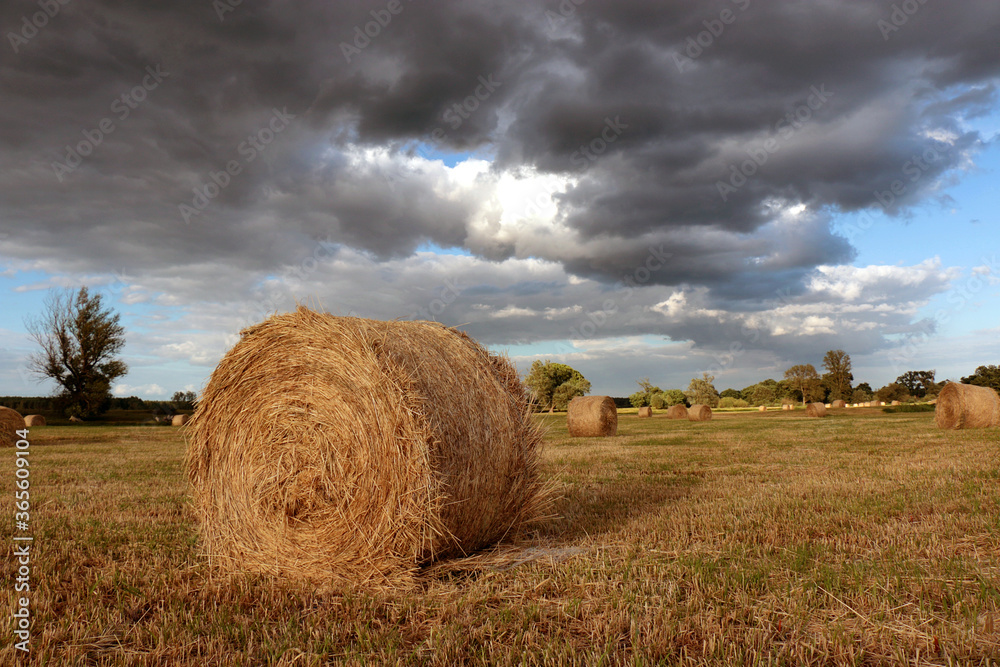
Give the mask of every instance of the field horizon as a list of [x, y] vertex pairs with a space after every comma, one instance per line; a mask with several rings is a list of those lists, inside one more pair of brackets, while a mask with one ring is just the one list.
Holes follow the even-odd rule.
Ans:
[[[493, 550], [429, 565], [405, 589], [332, 591], [256, 575], [222, 576], [214, 572], [201, 552], [182, 465], [185, 448], [183, 429], [134, 426], [45, 427], [30, 429], [33, 545], [31, 654], [14, 650], [12, 620], [0, 646], [0, 659], [9, 664], [167, 665], [485, 664], [605, 665], [660, 664], [995, 664], [1000, 657], [1000, 429], [940, 431], [930, 413], [888, 413], [859, 407], [814, 420], [797, 411], [718, 413], [711, 422], [671, 421], [660, 412], [645, 420], [621, 410], [617, 437], [569, 439], [563, 414], [536, 416], [547, 430], [541, 475], [557, 489], [556, 518], [535, 526]], [[15, 526], [11, 511], [0, 522], [10, 546]], [[4, 576], [14, 580], [16, 561], [9, 546]], [[13, 474], [0, 481], [3, 496], [13, 497]], [[3, 592], [11, 610], [16, 596], [9, 585]]]

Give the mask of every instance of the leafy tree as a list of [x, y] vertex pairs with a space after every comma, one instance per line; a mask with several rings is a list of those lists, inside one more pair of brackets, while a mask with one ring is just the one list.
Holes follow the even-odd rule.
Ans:
[[127, 373], [127, 366], [117, 356], [125, 344], [125, 329], [120, 323], [120, 316], [103, 306], [101, 294], [91, 295], [85, 285], [77, 291], [51, 292], [45, 302], [45, 312], [40, 318], [26, 323], [27, 330], [43, 350], [29, 357], [29, 367], [39, 378], [52, 378], [62, 389], [57, 397], [58, 406], [69, 416], [93, 417], [105, 412], [110, 406], [112, 382]]
[[864, 393], [870, 398], [865, 400], [871, 400], [871, 398], [874, 394], [873, 390], [869, 383], [865, 382], [859, 384], [856, 388], [856, 390], [860, 390]]
[[724, 398], [729, 397], [736, 399], [741, 399], [742, 397], [741, 392], [737, 390], [732, 388], [728, 388], [720, 393], [720, 398]]
[[678, 389], [671, 389], [660, 392], [666, 408], [671, 406], [685, 403], [686, 399], [684, 392]]
[[842, 399], [850, 395], [853, 378], [850, 356], [843, 350], [829, 350], [823, 358], [823, 365], [827, 372], [823, 377], [825, 383], [830, 391], [829, 400]]
[[772, 379], [767, 379], [743, 390], [742, 394], [742, 398], [753, 405], [767, 405], [776, 401], [779, 396], [779, 383]]
[[655, 409], [663, 409], [666, 405], [663, 391], [652, 394], [650, 401], [650, 406]]
[[537, 403], [550, 412], [554, 410], [557, 404], [566, 405], [573, 397], [588, 394], [592, 385], [579, 372], [567, 365], [553, 362], [536, 360], [532, 365], [525, 383]]
[[718, 406], [720, 396], [713, 384], [715, 378], [706, 372], [701, 379], [697, 378], [693, 378], [690, 383], [688, 390], [684, 392], [688, 401], [692, 404], [704, 404], [714, 408]]
[[909, 371], [898, 377], [895, 382], [905, 387], [911, 395], [919, 398], [924, 396], [929, 393], [936, 393], [939, 387], [935, 382], [935, 370], [928, 371]]
[[629, 396], [630, 403], [635, 407], [640, 407], [651, 406], [653, 396], [661, 392], [660, 388], [651, 384], [648, 377], [636, 381], [641, 390]]
[[193, 409], [194, 404], [197, 400], [197, 395], [194, 391], [182, 392], [178, 391], [173, 394], [171, 401], [176, 409]]
[[985, 365], [978, 367], [973, 375], [961, 378], [962, 383], [991, 387], [1000, 393], [1000, 366], [994, 365]]
[[822, 390], [819, 376], [815, 368], [812, 364], [801, 364], [790, 367], [785, 373], [785, 378], [794, 389], [801, 393], [803, 403], [817, 398]]
[[879, 389], [875, 394], [877, 399], [884, 402], [901, 401], [909, 400], [910, 396], [907, 387], [897, 382], [893, 382]]
[[864, 383], [853, 391], [851, 398], [851, 403], [859, 403], [871, 401], [873, 396], [871, 391], [864, 388], [868, 386], [867, 383]]

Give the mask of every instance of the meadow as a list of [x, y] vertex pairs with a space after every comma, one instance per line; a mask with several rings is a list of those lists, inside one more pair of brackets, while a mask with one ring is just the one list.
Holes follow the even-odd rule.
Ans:
[[[140, 426], [49, 426], [30, 430], [33, 554], [30, 655], [15, 650], [11, 615], [0, 640], [0, 664], [77, 665], [402, 665], [911, 664], [1000, 665], [1000, 430], [939, 431], [931, 414], [852, 409], [811, 420], [803, 412], [719, 413], [705, 424], [621, 414], [618, 437], [570, 440], [562, 414], [538, 416], [547, 428], [542, 473], [558, 490], [554, 517], [494, 551], [432, 565], [408, 589], [326, 592], [293, 582], [257, 576], [224, 577], [212, 571], [200, 553], [182, 462], [186, 445], [180, 428]], [[13, 510], [0, 517], [7, 557], [4, 562], [4, 608], [14, 609]], [[0, 491], [6, 500], [14, 495], [14, 453], [1, 450]]]

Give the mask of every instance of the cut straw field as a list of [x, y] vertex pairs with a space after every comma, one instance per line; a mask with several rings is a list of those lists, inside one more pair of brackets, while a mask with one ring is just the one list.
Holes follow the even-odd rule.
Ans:
[[[569, 438], [564, 414], [538, 417], [547, 428], [541, 476], [558, 487], [557, 518], [495, 551], [432, 565], [408, 589], [322, 592], [281, 579], [220, 575], [201, 557], [184, 468], [183, 429], [124, 427], [44, 427], [31, 430], [33, 555], [31, 655], [23, 664], [282, 665], [369, 664], [542, 664], [546, 665], [693, 664], [995, 664], [1000, 651], [1000, 429], [949, 431], [936, 429], [932, 413], [891, 414], [859, 409], [831, 411], [825, 419], [806, 418], [804, 412], [716, 413], [708, 423], [668, 419], [662, 410], [645, 419], [622, 413], [616, 438]], [[3, 563], [5, 609], [14, 608], [13, 510], [0, 519], [8, 556]], [[15, 664], [10, 613], [0, 643], [0, 664]], [[13, 450], [6, 449], [0, 494], [13, 498]]]

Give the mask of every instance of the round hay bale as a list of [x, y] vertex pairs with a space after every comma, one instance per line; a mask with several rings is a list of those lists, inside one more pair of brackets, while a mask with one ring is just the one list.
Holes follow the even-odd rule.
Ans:
[[43, 415], [29, 415], [24, 417], [25, 424], [27, 427], [31, 427], [46, 426], [47, 423]]
[[179, 414], [173, 416], [171, 420], [171, 426], [183, 426], [190, 421], [190, 416], [186, 414]]
[[74, 415], [69, 418], [70, 423], [83, 423], [84, 420], [75, 415]]
[[574, 398], [570, 401], [567, 412], [567, 423], [570, 436], [575, 437], [586, 437], [615, 436], [617, 431], [617, 409], [613, 399], [607, 396], [586, 396]]
[[811, 417], [825, 417], [827, 413], [825, 404], [818, 402], [813, 402], [806, 405], [806, 416]]
[[652, 417], [652, 407], [639, 407], [638, 410], [638, 417], [643, 418], [648, 418]]
[[901, 402], [898, 400], [894, 400], [892, 401], [891, 402], [891, 406], [897, 406], [901, 405]]
[[688, 417], [689, 421], [694, 421], [699, 422], [704, 421], [708, 421], [712, 419], [712, 411], [709, 406], [701, 404], [694, 404], [688, 410]]
[[758, 409], [759, 412], [766, 412], [767, 410], [767, 406], [761, 405]]
[[846, 401], [837, 399], [839, 400], [834, 400], [831, 404], [831, 409], [842, 409], [847, 407]]
[[794, 409], [792, 405], [788, 404], [782, 404], [782, 411], [786, 411]]
[[670, 407], [667, 411], [666, 416], [670, 419], [688, 419], [688, 410], [686, 406], [682, 404], [677, 404]]
[[513, 365], [505, 358], [491, 354], [463, 333], [432, 322], [379, 321], [322, 314], [302, 307], [241, 331], [241, 339], [215, 368], [187, 431], [189, 442], [186, 464], [204, 548], [212, 563], [225, 570], [260, 572], [333, 586], [408, 583], [419, 564], [451, 555], [471, 552], [495, 543], [545, 512], [548, 498], [537, 477], [541, 431], [530, 415], [529, 398]]
[[14, 447], [19, 438], [16, 431], [25, 429], [25, 419], [16, 411], [6, 407], [0, 406], [0, 447]]
[[935, 410], [935, 420], [938, 427], [944, 429], [987, 428], [1000, 425], [1000, 397], [992, 388], [949, 382], [938, 394]]

